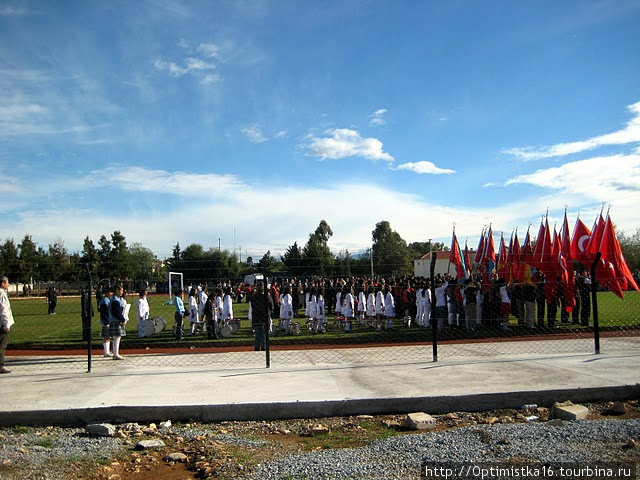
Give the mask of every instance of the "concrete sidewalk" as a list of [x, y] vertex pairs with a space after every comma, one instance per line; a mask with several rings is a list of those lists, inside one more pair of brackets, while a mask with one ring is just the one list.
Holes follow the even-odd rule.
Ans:
[[[442, 413], [452, 411], [477, 411], [501, 408], [517, 408], [524, 404], [550, 405], [555, 401], [571, 400], [575, 402], [640, 398], [640, 339], [627, 340], [618, 348], [598, 355], [578, 352], [558, 354], [511, 355], [494, 351], [489, 356], [482, 344], [468, 346], [464, 356], [442, 355], [437, 363], [424, 359], [424, 346], [414, 355], [411, 347], [385, 347], [335, 350], [342, 360], [339, 365], [326, 363], [326, 350], [276, 351], [272, 353], [272, 368], [265, 369], [263, 352], [204, 354], [199, 366], [161, 366], [153, 355], [128, 356], [123, 362], [97, 358], [90, 374], [77, 365], [81, 358], [51, 357], [45, 369], [36, 367], [43, 358], [9, 357], [6, 365], [14, 371], [0, 378], [0, 425], [79, 425], [99, 421], [126, 422], [251, 420], [413, 412]], [[402, 349], [401, 362], [373, 363], [381, 354], [380, 349]], [[503, 341], [503, 352], [515, 351]], [[386, 351], [383, 358], [393, 358], [393, 352]]]

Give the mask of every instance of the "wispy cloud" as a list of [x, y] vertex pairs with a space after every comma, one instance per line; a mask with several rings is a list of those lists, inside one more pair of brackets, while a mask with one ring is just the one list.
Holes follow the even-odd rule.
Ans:
[[412, 171], [419, 174], [431, 174], [435, 175], [442, 174], [452, 174], [456, 171], [451, 169], [446, 169], [438, 167], [433, 163], [428, 161], [421, 161], [413, 163], [411, 162], [398, 165], [397, 170], [405, 170]]
[[370, 121], [369, 120], [369, 125], [374, 127], [381, 126], [386, 124], [386, 120], [383, 118], [385, 113], [387, 112], [387, 109], [379, 109], [369, 115]]
[[243, 128], [241, 131], [251, 142], [256, 144], [266, 142], [268, 139], [264, 135], [261, 128], [255, 124], [248, 127]]
[[[102, 183], [98, 178], [108, 179], [117, 178], [120, 188], [131, 191], [150, 192], [166, 192], [170, 191], [179, 196], [212, 196], [219, 197], [244, 187], [244, 183], [238, 180], [236, 176], [229, 174], [198, 174], [183, 172], [173, 172], [137, 167], [125, 167], [118, 165], [112, 165], [100, 171], [91, 173], [89, 177], [94, 179], [93, 184]], [[111, 180], [103, 180], [104, 185], [109, 185]]]
[[194, 58], [187, 58], [183, 67], [173, 62], [167, 62], [160, 60], [155, 60], [154, 63], [155, 68], [160, 71], [165, 70], [175, 77], [180, 77], [194, 71], [212, 70], [216, 68], [214, 64], [208, 63], [200, 59]]
[[561, 166], [546, 169], [542, 169], [530, 174], [516, 176], [506, 181], [504, 185], [528, 184], [533, 186], [575, 194], [579, 194], [594, 200], [611, 199], [620, 199], [624, 192], [632, 191], [637, 196], [640, 192], [640, 154], [624, 155], [620, 154], [611, 156], [599, 157], [567, 163]]
[[216, 58], [219, 56], [220, 50], [219, 46], [209, 43], [201, 43], [198, 47], [198, 51], [202, 53], [205, 56], [209, 58]]
[[528, 161], [563, 156], [578, 153], [595, 149], [602, 146], [615, 145], [623, 145], [633, 143], [640, 142], [640, 101], [627, 107], [633, 116], [624, 128], [615, 132], [594, 137], [580, 141], [566, 143], [562, 143], [540, 149], [536, 149], [532, 147], [516, 148], [507, 149], [502, 153], [512, 155], [522, 160]]
[[218, 60], [220, 52], [220, 47], [211, 43], [200, 43], [194, 50], [186, 40], [181, 39], [177, 45], [188, 54], [181, 62], [168, 61], [158, 58], [152, 62], [157, 71], [166, 71], [172, 76], [178, 78], [187, 75], [193, 75], [197, 77], [202, 85], [210, 85], [219, 82], [221, 78], [218, 73], [209, 73], [213, 70], [217, 69], [217, 65], [213, 60]]
[[383, 151], [383, 145], [381, 141], [375, 138], [363, 138], [357, 131], [349, 129], [334, 129], [325, 132], [332, 136], [322, 138], [310, 137], [310, 141], [307, 147], [309, 154], [323, 160], [330, 159], [339, 159], [349, 157], [360, 157], [375, 161], [380, 160], [386, 161], [391, 163], [395, 159], [388, 153]]
[[0, 7], [0, 16], [20, 16], [29, 14], [31, 12], [27, 8], [20, 6], [5, 5]]

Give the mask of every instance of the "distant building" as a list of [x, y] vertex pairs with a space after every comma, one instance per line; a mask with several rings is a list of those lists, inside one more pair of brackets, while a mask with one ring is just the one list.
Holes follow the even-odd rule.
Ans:
[[[431, 252], [436, 254], [435, 275], [441, 274], [442, 275], [449, 273], [450, 275], [455, 276], [456, 272], [455, 266], [449, 263], [450, 251], [438, 251], [436, 252]], [[431, 253], [428, 253], [418, 258], [413, 260], [414, 266], [414, 276], [421, 276], [426, 278], [430, 278], [430, 271]], [[472, 262], [475, 255], [475, 251], [470, 249], [469, 254]]]

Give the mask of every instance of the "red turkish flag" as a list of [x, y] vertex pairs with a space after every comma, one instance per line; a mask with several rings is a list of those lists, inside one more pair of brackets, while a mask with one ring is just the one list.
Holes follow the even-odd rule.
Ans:
[[585, 224], [578, 218], [575, 225], [570, 247], [570, 253], [572, 260], [581, 261], [591, 235], [591, 232]]
[[600, 251], [602, 255], [602, 259], [611, 266], [607, 265], [607, 274], [612, 269], [614, 273], [614, 278], [621, 290], [625, 290], [631, 288], [638, 290], [638, 286], [636, 283], [623, 255], [618, 241], [615, 232], [614, 226], [609, 215], [607, 217], [600, 247]]

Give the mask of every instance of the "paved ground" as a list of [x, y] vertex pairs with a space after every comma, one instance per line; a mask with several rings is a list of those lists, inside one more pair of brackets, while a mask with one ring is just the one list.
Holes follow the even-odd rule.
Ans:
[[608, 339], [606, 352], [595, 356], [582, 340], [569, 341], [558, 354], [509, 354], [524, 349], [502, 341], [499, 345], [468, 344], [463, 347], [442, 345], [437, 363], [425, 355], [425, 347], [402, 346], [334, 350], [330, 356], [326, 350], [273, 351], [270, 369], [265, 368], [265, 355], [259, 352], [238, 352], [186, 355], [183, 362], [174, 356], [170, 362], [157, 355], [130, 355], [122, 362], [95, 356], [90, 374], [84, 357], [9, 357], [6, 365], [14, 371], [0, 377], [0, 425], [36, 425], [40, 424], [79, 425], [97, 421], [207, 421], [290, 418], [413, 412], [443, 413], [449, 411], [474, 411], [501, 408], [516, 408], [524, 404], [550, 405], [554, 401], [570, 400], [577, 402], [640, 398], [640, 339]]

